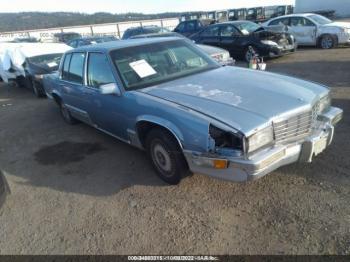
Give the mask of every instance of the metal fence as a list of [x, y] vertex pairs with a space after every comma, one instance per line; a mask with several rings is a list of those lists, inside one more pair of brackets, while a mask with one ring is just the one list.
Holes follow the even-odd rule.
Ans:
[[140, 21], [133, 21], [116, 23], [100, 24], [66, 27], [62, 27], [45, 29], [29, 30], [10, 32], [0, 32], [0, 41], [8, 41], [12, 40], [16, 38], [26, 38], [31, 37], [43, 40], [52, 39], [56, 33], [69, 32], [75, 32], [81, 34], [82, 36], [105, 35], [113, 35], [119, 38], [121, 38], [126, 30], [131, 27], [146, 26], [154, 25], [167, 28], [173, 30], [177, 26], [179, 22], [179, 18], [171, 18], [167, 19], [146, 20]]

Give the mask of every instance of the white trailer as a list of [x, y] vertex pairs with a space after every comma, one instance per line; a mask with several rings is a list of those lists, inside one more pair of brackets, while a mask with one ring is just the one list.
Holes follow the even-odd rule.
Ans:
[[296, 0], [295, 3], [295, 13], [302, 13], [319, 11], [330, 10], [334, 10], [337, 17], [350, 17], [350, 0]]

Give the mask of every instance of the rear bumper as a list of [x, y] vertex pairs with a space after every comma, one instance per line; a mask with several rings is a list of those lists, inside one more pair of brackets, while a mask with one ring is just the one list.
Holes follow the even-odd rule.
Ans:
[[334, 127], [342, 118], [344, 112], [340, 109], [332, 107], [329, 111], [321, 116], [321, 126], [303, 141], [286, 145], [279, 145], [272, 148], [266, 149], [260, 152], [249, 159], [237, 158], [225, 158], [228, 162], [227, 168], [223, 169], [216, 169], [208, 165], [211, 161], [224, 157], [212, 158], [201, 155], [196, 152], [185, 151], [184, 153], [190, 168], [191, 172], [207, 175], [216, 178], [236, 182], [244, 182], [258, 179], [268, 174], [282, 166], [297, 162], [312, 162], [314, 157], [324, 151], [332, 142], [334, 134]]

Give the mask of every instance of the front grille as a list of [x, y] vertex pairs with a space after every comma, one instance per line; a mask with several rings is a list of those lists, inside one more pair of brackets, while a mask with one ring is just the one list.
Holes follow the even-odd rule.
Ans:
[[303, 139], [311, 134], [314, 123], [317, 116], [317, 105], [315, 105], [313, 109], [309, 111], [292, 116], [289, 118], [282, 121], [276, 122], [273, 123], [276, 143], [282, 143], [296, 141]]

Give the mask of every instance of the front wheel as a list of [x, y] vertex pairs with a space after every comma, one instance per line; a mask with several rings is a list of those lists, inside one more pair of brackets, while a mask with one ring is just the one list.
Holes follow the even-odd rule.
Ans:
[[147, 152], [158, 175], [161, 179], [167, 183], [172, 185], [176, 185], [180, 183], [182, 176], [186, 173], [188, 169], [186, 161], [184, 157], [181, 149], [176, 139], [170, 134], [166, 131], [162, 129], [157, 128], [150, 131], [146, 139], [146, 146]]
[[33, 80], [32, 85], [34, 95], [38, 98], [42, 98], [47, 96], [46, 95], [42, 87]]
[[330, 49], [336, 47], [337, 43], [337, 41], [336, 37], [330, 36], [332, 35], [327, 34], [327, 35], [322, 36], [320, 40], [320, 47], [323, 49]]
[[254, 53], [257, 54], [257, 50], [253, 47], [251, 47], [251, 49], [248, 47], [247, 47], [244, 52], [244, 59], [248, 64], [254, 56]]

